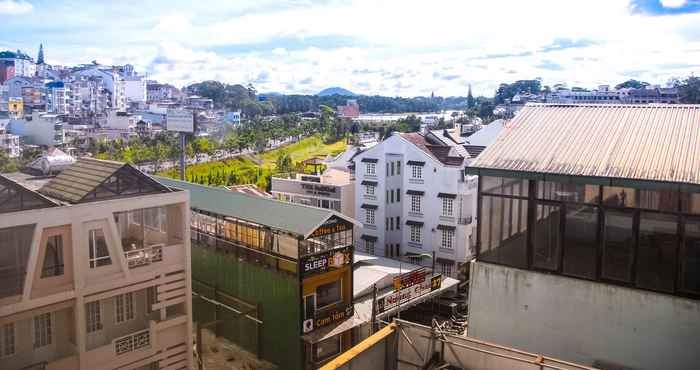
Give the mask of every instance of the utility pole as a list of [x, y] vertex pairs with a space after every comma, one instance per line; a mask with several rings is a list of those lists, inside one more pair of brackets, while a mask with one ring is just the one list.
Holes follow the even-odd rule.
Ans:
[[372, 308], [371, 315], [371, 320], [370, 335], [374, 334], [376, 325], [376, 315], [377, 317], [376, 307], [377, 289], [376, 284], [373, 284]]
[[180, 132], [180, 143], [181, 147], [180, 160], [180, 180], [185, 180], [186, 155], [186, 133], [184, 132]]

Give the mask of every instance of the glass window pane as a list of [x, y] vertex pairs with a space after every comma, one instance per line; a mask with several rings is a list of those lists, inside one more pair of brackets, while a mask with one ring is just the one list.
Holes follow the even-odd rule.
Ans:
[[665, 214], [646, 212], [641, 212], [640, 218], [638, 255], [637, 262], [636, 285], [643, 288], [669, 292], [673, 292], [675, 275], [676, 253], [678, 242], [678, 225], [677, 216]]
[[606, 210], [605, 215], [605, 230], [604, 235], [605, 241], [603, 253], [602, 276], [608, 279], [629, 282], [631, 279], [631, 267], [633, 260], [634, 232], [633, 231], [633, 212], [629, 210]]
[[603, 205], [613, 207], [635, 207], [635, 189], [631, 188], [617, 187], [611, 187], [603, 186]]
[[527, 231], [527, 200], [509, 199], [491, 196], [483, 196], [482, 201], [481, 247], [480, 258], [485, 261], [504, 264], [516, 267], [526, 267], [527, 263], [526, 237]]
[[596, 207], [586, 206], [580, 206], [567, 204], [565, 219], [563, 273], [572, 276], [594, 279], [596, 275], [597, 248], [598, 242], [598, 226], [599, 212]]
[[688, 219], [685, 223], [685, 238], [683, 248], [683, 256], [681, 266], [681, 289], [690, 293], [700, 294], [700, 219], [696, 218], [694, 219]]
[[639, 207], [647, 209], [674, 212], [678, 211], [678, 191], [654, 190], [639, 190]]
[[681, 201], [682, 211], [686, 213], [695, 214], [700, 214], [700, 193], [681, 193]]
[[333, 304], [341, 300], [341, 281], [337, 280], [329, 283], [318, 286], [316, 290], [317, 300], [317, 307], [320, 308]]
[[535, 267], [552, 270], [558, 270], [561, 250], [561, 235], [560, 231], [561, 221], [561, 210], [559, 205], [550, 205], [538, 204], [536, 208], [536, 219], [533, 232], [533, 264]]
[[498, 177], [482, 176], [480, 181], [482, 181], [482, 192], [494, 194], [504, 194], [527, 197], [528, 193], [528, 180], [516, 178], [504, 178]]
[[537, 196], [540, 199], [561, 201], [579, 203], [584, 203], [597, 204], [599, 197], [599, 186], [586, 184], [563, 183], [547, 181], [538, 181]]

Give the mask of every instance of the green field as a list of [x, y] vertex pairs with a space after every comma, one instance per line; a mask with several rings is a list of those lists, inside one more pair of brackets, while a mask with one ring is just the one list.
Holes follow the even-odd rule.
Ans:
[[[285, 153], [289, 155], [298, 171], [311, 170], [311, 168], [303, 169], [298, 166], [301, 161], [315, 156], [324, 157], [329, 154], [336, 155], [346, 150], [346, 144], [344, 140], [325, 145], [319, 136], [313, 136], [280, 148], [252, 156], [247, 155], [225, 160], [191, 165], [186, 170], [186, 177], [187, 181], [208, 185], [219, 186], [242, 184], [254, 184], [263, 189], [267, 189], [271, 175], [277, 173], [276, 162], [279, 157]], [[179, 177], [177, 167], [161, 173], [159, 175], [175, 178]]]

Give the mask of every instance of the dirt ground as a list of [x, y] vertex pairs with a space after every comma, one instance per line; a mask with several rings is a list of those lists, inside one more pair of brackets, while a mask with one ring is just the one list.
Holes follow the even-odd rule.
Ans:
[[203, 351], [202, 357], [205, 370], [277, 370], [276, 366], [266, 361], [257, 359], [254, 354], [248, 352], [231, 342], [222, 337], [216, 338], [211, 330], [205, 329], [202, 331]]

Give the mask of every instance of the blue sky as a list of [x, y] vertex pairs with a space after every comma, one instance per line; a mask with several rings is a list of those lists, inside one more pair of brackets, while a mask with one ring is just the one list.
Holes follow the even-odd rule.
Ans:
[[20, 49], [35, 56], [39, 43], [43, 42], [48, 63], [66, 65], [96, 61], [107, 64], [130, 63], [151, 78], [181, 86], [210, 78], [232, 83], [252, 83], [261, 91], [292, 93], [314, 93], [328, 86], [342, 86], [358, 93], [407, 96], [426, 95], [465, 95], [470, 83], [477, 94], [492, 95], [498, 83], [540, 77], [545, 84], [566, 83], [570, 86], [593, 87], [634, 78], [664, 85], [670, 78], [700, 73], [700, 0], [560, 0], [514, 1], [432, 0], [428, 1], [360, 0], [213, 0], [207, 1], [149, 0], [93, 1], [73, 0], [0, 0], [0, 49]]

